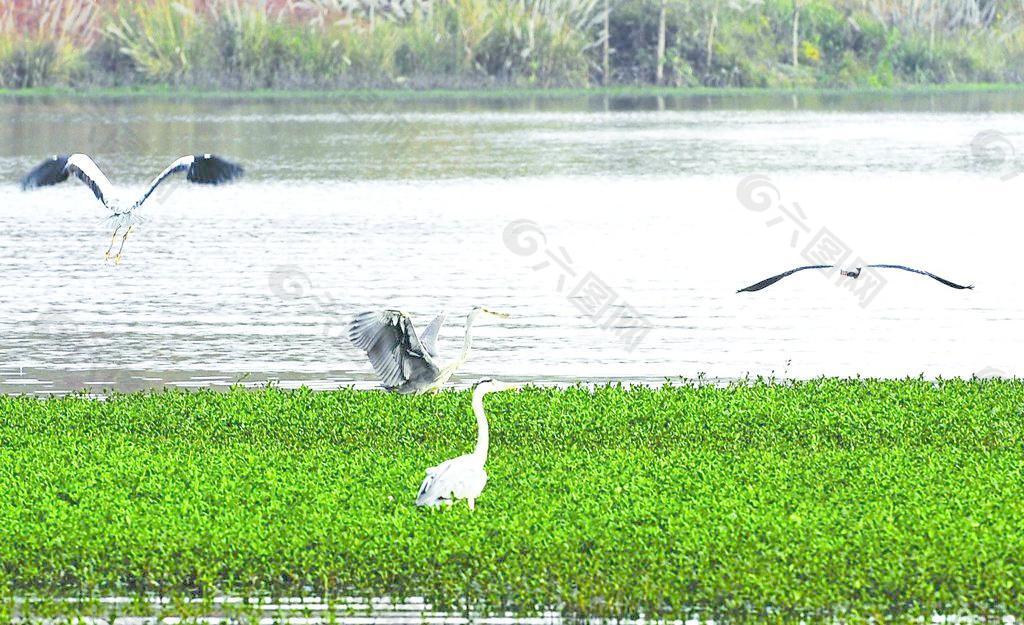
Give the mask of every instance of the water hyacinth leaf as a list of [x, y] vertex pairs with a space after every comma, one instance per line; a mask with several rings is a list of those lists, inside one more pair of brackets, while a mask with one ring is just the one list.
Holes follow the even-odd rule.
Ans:
[[527, 613], [554, 606], [568, 615], [615, 618], [644, 613], [687, 619], [694, 609], [710, 616], [888, 614], [894, 618], [955, 612], [1021, 613], [1019, 589], [1024, 581], [1024, 506], [1018, 494], [1024, 460], [1024, 383], [1014, 380], [819, 380], [779, 384], [756, 380], [723, 388], [697, 382], [677, 388], [536, 389], [493, 394], [486, 399], [491, 428], [490, 479], [472, 514], [462, 505], [431, 514], [415, 508], [413, 499], [426, 467], [471, 450], [476, 436], [467, 392], [415, 398], [351, 390], [313, 392], [307, 389], [114, 395], [107, 400], [0, 397], [0, 566], [17, 594], [47, 597], [56, 612], [73, 610], [57, 600], [68, 592], [94, 597], [134, 589], [185, 595], [199, 582], [222, 593], [422, 596], [440, 609], [481, 609]]

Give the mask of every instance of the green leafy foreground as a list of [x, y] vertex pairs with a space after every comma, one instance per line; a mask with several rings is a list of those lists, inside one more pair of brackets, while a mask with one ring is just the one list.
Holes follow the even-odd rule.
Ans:
[[464, 503], [437, 512], [416, 508], [412, 503], [426, 467], [471, 450], [476, 435], [467, 392], [408, 398], [367, 391], [245, 390], [118, 395], [102, 402], [81, 397], [44, 400], [0, 396], [0, 591], [10, 612], [11, 597], [60, 597], [147, 593], [192, 595], [285, 593], [376, 596], [423, 596], [438, 607], [529, 613], [551, 607], [573, 616], [799, 615], [908, 615], [958, 611], [1022, 615], [1024, 598], [1024, 382], [1015, 380], [817, 380], [788, 384], [759, 381], [720, 387], [529, 389], [487, 396], [492, 435], [488, 485], [472, 513]]

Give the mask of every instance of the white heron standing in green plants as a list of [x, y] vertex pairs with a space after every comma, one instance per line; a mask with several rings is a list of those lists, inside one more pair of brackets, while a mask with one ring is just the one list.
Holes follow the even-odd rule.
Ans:
[[438, 391], [468, 358], [472, 343], [472, 326], [479, 315], [484, 314], [504, 318], [509, 315], [478, 306], [473, 308], [466, 319], [463, 349], [458, 358], [444, 368], [437, 363], [436, 339], [447, 315], [443, 312], [434, 319], [421, 335], [417, 333], [410, 316], [404, 312], [396, 310], [368, 311], [357, 314], [349, 324], [349, 338], [354, 345], [365, 352], [385, 388], [404, 394], [419, 394]]
[[473, 390], [472, 407], [477, 420], [478, 434], [477, 442], [473, 452], [450, 460], [426, 470], [426, 476], [419, 490], [416, 502], [416, 506], [439, 506], [444, 503], [451, 505], [458, 499], [466, 499], [470, 510], [475, 509], [475, 501], [480, 495], [487, 482], [488, 477], [484, 468], [489, 448], [489, 424], [484, 410], [483, 397], [489, 393], [518, 388], [517, 385], [491, 379], [479, 381]]

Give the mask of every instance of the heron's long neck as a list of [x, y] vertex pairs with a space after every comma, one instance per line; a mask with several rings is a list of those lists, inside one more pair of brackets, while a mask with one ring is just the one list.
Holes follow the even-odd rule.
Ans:
[[474, 392], [472, 400], [472, 405], [474, 413], [476, 417], [478, 429], [478, 439], [473, 455], [484, 461], [487, 456], [489, 445], [489, 425], [484, 411], [483, 400], [484, 393], [478, 390]]
[[476, 317], [476, 315], [472, 313], [466, 319], [464, 342], [463, 348], [459, 356], [453, 364], [452, 367], [457, 368], [463, 364], [468, 358], [472, 345], [472, 327]]

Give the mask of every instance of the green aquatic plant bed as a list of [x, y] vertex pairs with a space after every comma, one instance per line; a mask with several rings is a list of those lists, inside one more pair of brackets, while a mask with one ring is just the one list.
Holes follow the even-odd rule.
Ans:
[[[146, 593], [213, 595], [296, 594], [422, 596], [438, 605], [528, 613], [553, 606], [567, 614], [597, 616], [717, 614], [793, 618], [803, 615], [907, 616], [961, 611], [1024, 615], [1024, 382], [1007, 380], [891, 381], [822, 379], [791, 384], [756, 382], [723, 387], [698, 385], [670, 388], [530, 389], [488, 396], [492, 441], [488, 484], [473, 513], [463, 504], [433, 513], [412, 505], [425, 468], [471, 449], [476, 436], [468, 392], [406, 398], [366, 391], [246, 390], [120, 395], [107, 400], [0, 398], [0, 583], [9, 615], [11, 596], [58, 600], [64, 597]], [[48, 611], [73, 611], [75, 606], [52, 601]]]

